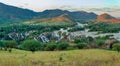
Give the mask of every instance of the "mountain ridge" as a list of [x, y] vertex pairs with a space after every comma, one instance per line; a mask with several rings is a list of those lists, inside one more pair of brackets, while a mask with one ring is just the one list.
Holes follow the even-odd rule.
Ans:
[[72, 18], [76, 21], [85, 20], [92, 20], [97, 18], [97, 14], [93, 13], [89, 13], [82, 11], [77, 11], [71, 12], [66, 10], [56, 9], [50, 10], [46, 10], [42, 12], [35, 12], [31, 10], [27, 9], [24, 9], [13, 6], [8, 5], [1, 3], [0, 4], [0, 24], [12, 23], [21, 22], [22, 22], [38, 18], [54, 18], [59, 16], [63, 14], [68, 14], [68, 16]]

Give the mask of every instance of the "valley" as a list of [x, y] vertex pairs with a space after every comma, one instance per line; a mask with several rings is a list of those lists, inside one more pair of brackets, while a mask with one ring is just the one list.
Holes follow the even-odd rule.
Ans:
[[107, 13], [99, 14], [99, 15], [93, 12], [79, 10], [79, 11], [76, 10], [74, 11], [62, 9], [47, 9], [40, 12], [36, 12], [28, 9], [9, 5], [9, 4], [0, 3], [0, 66], [120, 66], [120, 19], [113, 16]]

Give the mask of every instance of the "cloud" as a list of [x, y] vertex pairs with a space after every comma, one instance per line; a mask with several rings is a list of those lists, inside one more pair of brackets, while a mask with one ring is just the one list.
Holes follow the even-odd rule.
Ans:
[[104, 12], [115, 12], [120, 13], [120, 8], [111, 8], [105, 7], [107, 8], [91, 8], [87, 10], [91, 11], [95, 12], [93, 11]]

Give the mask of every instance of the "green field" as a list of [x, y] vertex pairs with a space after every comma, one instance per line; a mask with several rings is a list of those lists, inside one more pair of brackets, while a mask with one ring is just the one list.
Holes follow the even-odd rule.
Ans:
[[19, 50], [14, 49], [12, 53], [10, 53], [7, 51], [0, 51], [0, 66], [120, 66], [120, 53], [113, 51], [104, 50], [96, 49], [79, 50], [63, 51], [41, 51], [33, 53], [31, 52]]

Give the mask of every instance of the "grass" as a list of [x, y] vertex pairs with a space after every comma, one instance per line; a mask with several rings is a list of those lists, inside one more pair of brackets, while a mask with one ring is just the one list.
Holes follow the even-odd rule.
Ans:
[[10, 53], [6, 51], [0, 51], [0, 66], [120, 66], [120, 53], [113, 51], [104, 50], [96, 49], [79, 50], [63, 51], [52, 51], [54, 52], [48, 51], [41, 51], [33, 53], [26, 51], [18, 50], [14, 49], [12, 53]]

